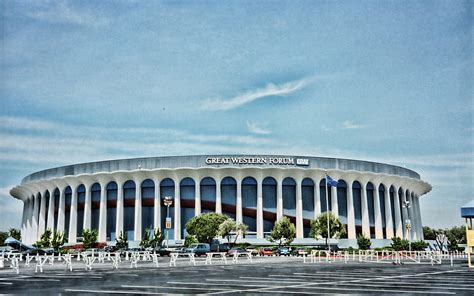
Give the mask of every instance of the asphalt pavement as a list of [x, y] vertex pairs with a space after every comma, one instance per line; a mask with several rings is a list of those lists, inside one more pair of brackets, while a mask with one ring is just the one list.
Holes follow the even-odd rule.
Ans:
[[117, 269], [113, 269], [110, 262], [94, 264], [92, 270], [85, 270], [84, 263], [73, 261], [73, 271], [66, 270], [65, 266], [57, 261], [53, 266], [45, 264], [43, 273], [35, 273], [33, 264], [26, 268], [20, 262], [20, 273], [17, 274], [7, 267], [0, 270], [0, 294], [28, 294], [51, 295], [63, 294], [74, 295], [99, 294], [133, 294], [148, 295], [171, 294], [265, 294], [277, 295], [290, 294], [310, 295], [327, 294], [405, 294], [474, 295], [474, 271], [467, 268], [466, 260], [455, 260], [453, 267], [447, 261], [440, 265], [420, 264], [395, 265], [390, 263], [331, 262], [303, 263], [302, 258], [266, 257], [255, 258], [251, 263], [243, 259], [237, 263], [216, 261], [211, 265], [205, 265], [204, 259], [198, 259], [196, 266], [181, 258], [176, 267], [169, 267], [169, 258], [160, 258], [158, 268], [151, 262], [138, 262], [138, 268], [131, 268], [129, 261], [122, 261]]

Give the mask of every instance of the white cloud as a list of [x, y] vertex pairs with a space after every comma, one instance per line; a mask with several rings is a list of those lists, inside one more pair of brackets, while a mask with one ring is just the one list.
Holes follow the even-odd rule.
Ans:
[[266, 97], [273, 96], [282, 96], [290, 94], [305, 87], [311, 79], [305, 79], [298, 80], [289, 82], [283, 84], [277, 85], [270, 83], [265, 87], [250, 91], [240, 95], [227, 99], [209, 99], [205, 100], [201, 106], [201, 109], [214, 111], [219, 110], [230, 110], [238, 107]]
[[268, 123], [264, 122], [248, 121], [246, 123], [248, 131], [255, 134], [266, 135], [270, 134], [273, 132], [269, 129], [268, 128]]
[[357, 124], [349, 120], [345, 120], [347, 121], [342, 122], [341, 127], [341, 129], [359, 129], [364, 127], [363, 125]]
[[106, 18], [97, 15], [91, 11], [87, 11], [83, 9], [78, 9], [65, 0], [59, 1], [27, 1], [20, 13], [28, 17], [39, 21], [43, 21], [51, 23], [59, 23], [93, 27], [107, 24], [108, 22]]

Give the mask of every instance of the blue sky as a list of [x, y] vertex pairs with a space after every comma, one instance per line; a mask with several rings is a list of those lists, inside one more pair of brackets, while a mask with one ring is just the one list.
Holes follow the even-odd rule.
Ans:
[[353, 158], [401, 165], [419, 172], [424, 180], [433, 185], [433, 191], [421, 199], [423, 223], [433, 227], [447, 227], [460, 224], [459, 207], [471, 200], [474, 187], [473, 167], [473, 66], [472, 1], [195, 1], [191, 3], [173, 1], [2, 1], [1, 18], [0, 97], [0, 230], [19, 226], [21, 218], [21, 203], [7, 196], [10, 188], [20, 183], [21, 178], [35, 171], [56, 166], [107, 159], [148, 156], [223, 153], [274, 153]]

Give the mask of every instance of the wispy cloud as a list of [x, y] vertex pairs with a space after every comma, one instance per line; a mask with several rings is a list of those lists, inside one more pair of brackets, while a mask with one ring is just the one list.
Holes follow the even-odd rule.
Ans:
[[20, 13], [29, 18], [41, 21], [52, 23], [72, 24], [75, 25], [93, 27], [107, 24], [108, 20], [102, 16], [98, 16], [95, 12], [84, 9], [77, 8], [68, 1], [66, 0], [62, 0], [58, 1], [27, 1]]
[[273, 132], [268, 128], [268, 124], [269, 123], [265, 122], [247, 121], [246, 123], [248, 131], [255, 134], [266, 135], [270, 134]]
[[266, 87], [253, 90], [244, 93], [228, 99], [209, 99], [205, 100], [201, 106], [201, 109], [214, 111], [219, 110], [230, 110], [263, 98], [271, 96], [283, 96], [288, 95], [305, 87], [309, 83], [311, 79], [306, 78], [277, 85], [270, 83], [266, 85]]
[[341, 129], [359, 129], [364, 127], [363, 125], [352, 122], [354, 121], [347, 120], [341, 123]]

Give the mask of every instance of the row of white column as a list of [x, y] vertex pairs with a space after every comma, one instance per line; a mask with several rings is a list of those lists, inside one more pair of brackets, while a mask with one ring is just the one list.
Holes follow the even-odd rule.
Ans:
[[[389, 185], [385, 185], [384, 197], [386, 238], [391, 238], [395, 236], [415, 240], [423, 238], [422, 227], [418, 195], [402, 190], [400, 202], [397, 192], [400, 187], [394, 186], [394, 202], [395, 226], [393, 224]], [[27, 242], [32, 243], [38, 240], [45, 229], [54, 229], [54, 194], [49, 195], [49, 206], [46, 210], [46, 198], [41, 198], [39, 194], [33, 196], [24, 204], [22, 230]], [[108, 182], [100, 182], [101, 190], [98, 237], [99, 241], [106, 241], [107, 201], [107, 193], [106, 189]], [[68, 242], [73, 243], [77, 241], [77, 186], [69, 186], [72, 190], [69, 221]], [[136, 180], [134, 227], [134, 240], [141, 240], [142, 200], [141, 180]], [[296, 238], [303, 238], [303, 221], [302, 178], [296, 178]], [[361, 185], [362, 234], [367, 237], [371, 237], [367, 193], [366, 187], [369, 182], [358, 181]], [[263, 178], [257, 179], [256, 236], [260, 239], [264, 237], [263, 224], [263, 190], [262, 184]], [[347, 230], [349, 239], [356, 239], [356, 228], [352, 186], [349, 185], [346, 196], [347, 200]], [[178, 180], [174, 180], [174, 239], [181, 239], [181, 220], [180, 187]], [[374, 184], [374, 199], [375, 239], [384, 239], [381, 208], [379, 197], [379, 184]], [[123, 183], [118, 183], [116, 213], [116, 235], [123, 231], [124, 216], [123, 203]], [[91, 229], [91, 184], [86, 186], [83, 226], [84, 229]], [[154, 197], [154, 227], [161, 227], [160, 194], [160, 183], [156, 179]], [[57, 222], [57, 231], [63, 232], [65, 225], [65, 187], [60, 192]], [[242, 178], [236, 182], [236, 221], [242, 223]], [[282, 179], [277, 179], [277, 221], [283, 216], [283, 188]], [[314, 184], [314, 217], [318, 216], [321, 212], [319, 183]], [[328, 187], [331, 192], [331, 206], [333, 214], [338, 217], [337, 187]], [[216, 179], [216, 213], [222, 213], [222, 203], [220, 179]], [[195, 216], [201, 214], [201, 201], [200, 186], [195, 184]], [[406, 225], [409, 218], [412, 228], [409, 232]], [[411, 207], [403, 207], [404, 201], [408, 201]], [[346, 183], [351, 185], [356, 179]], [[50, 193], [54, 192], [55, 188], [49, 190]]]

